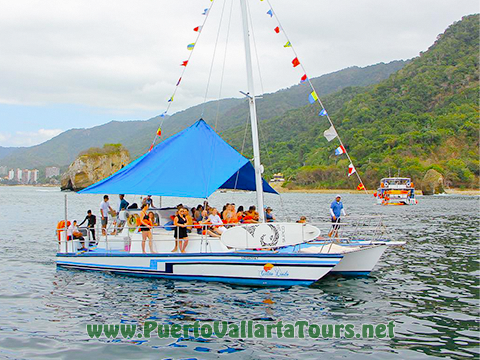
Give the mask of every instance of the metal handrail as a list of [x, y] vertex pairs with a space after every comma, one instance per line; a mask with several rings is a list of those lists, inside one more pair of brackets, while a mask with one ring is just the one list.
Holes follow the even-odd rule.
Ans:
[[[347, 219], [352, 221], [337, 223], [332, 223], [328, 221], [316, 222], [310, 222], [307, 224], [317, 226], [321, 231], [331, 229], [333, 225], [338, 226], [338, 234], [334, 237], [321, 237], [315, 240], [350, 242], [354, 239], [362, 238], [369, 241], [388, 240], [392, 240], [383, 223], [381, 215], [368, 215], [366, 216], [348, 216]], [[121, 226], [114, 222], [110, 222], [106, 229], [106, 235], [101, 234], [102, 229], [101, 224], [97, 224], [93, 227], [83, 226], [77, 228], [82, 230], [86, 230], [85, 242], [86, 246], [93, 241], [90, 230], [94, 229], [96, 236], [96, 244], [100, 241], [105, 241], [106, 249], [108, 252], [112, 243], [116, 243], [125, 242], [127, 237], [130, 243], [142, 242], [144, 239], [135, 239], [131, 236], [138, 231], [140, 226], [130, 227], [125, 223]], [[210, 227], [226, 227], [262, 224], [260, 223], [236, 223], [219, 224], [188, 224], [186, 227], [194, 231], [201, 228], [200, 237], [189, 237], [189, 241], [201, 242], [201, 248], [211, 246], [208, 239], [220, 239], [203, 233]], [[152, 225], [153, 234], [159, 234], [155, 230], [168, 229], [169, 232], [176, 226], [172, 224], [166, 225]], [[155, 242], [162, 241], [175, 241], [174, 236], [170, 239], [161, 239], [157, 238], [153, 239]], [[110, 233], [115, 230], [120, 232], [116, 235], [127, 235], [122, 237], [117, 237]], [[302, 242], [305, 242], [305, 234], [302, 230]], [[62, 238], [59, 242], [59, 251], [62, 242]], [[60, 229], [61, 232], [66, 230]], [[274, 221], [278, 223], [282, 221]], [[193, 235], [198, 235], [194, 232]], [[65, 232], [65, 238], [67, 233]]]

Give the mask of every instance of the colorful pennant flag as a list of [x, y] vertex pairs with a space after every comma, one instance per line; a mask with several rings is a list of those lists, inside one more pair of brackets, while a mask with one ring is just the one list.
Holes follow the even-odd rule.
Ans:
[[357, 187], [357, 189], [358, 191], [365, 190], [365, 188], [363, 184], [364, 183], [360, 183]]
[[186, 67], [188, 63], [188, 60], [185, 61], [184, 60], [180, 66], [185, 66]]
[[195, 43], [192, 43], [187, 45], [187, 50], [193, 50], [195, 45]]
[[350, 164], [348, 168], [348, 176], [350, 176], [356, 172], [356, 170], [354, 166], [352, 165], [354, 164]]
[[309, 95], [309, 101], [311, 104], [315, 103], [318, 99], [318, 97], [315, 91], [311, 91], [313, 92]]
[[182, 77], [180, 77], [176, 85], [177, 87], [179, 85], [182, 79]]
[[154, 144], [152, 143], [149, 149], [149, 153], [153, 148], [154, 146]]
[[160, 136], [161, 136], [161, 130], [160, 126], [157, 130], [157, 135]]
[[169, 102], [173, 102], [174, 96], [170, 96], [172, 97], [167, 101]]
[[329, 142], [333, 140], [333, 139], [337, 137], [337, 133], [334, 127], [332, 125], [330, 128], [324, 131], [324, 136]]
[[277, 26], [278, 27], [274, 28], [275, 33], [277, 33], [277, 35], [280, 31], [280, 28]]
[[335, 155], [338, 155], [336, 156], [344, 154], [346, 151], [343, 145], [340, 145], [339, 147], [335, 149]]
[[286, 41], [288, 42], [283, 46], [286, 48], [291, 47], [292, 46], [290, 41]]
[[307, 80], [307, 76], [305, 73], [301, 78], [300, 83], [302, 83], [306, 81]]
[[168, 111], [165, 111], [159, 116], [163, 118], [166, 116], [167, 112]]
[[323, 109], [319, 112], [319, 116], [327, 116], [327, 113], [325, 109]]
[[271, 10], [267, 11], [267, 14], [271, 16], [269, 17], [273, 17], [273, 11], [270, 9]]
[[292, 60], [293, 67], [295, 67], [299, 65], [300, 63], [297, 57]]
[[203, 15], [207, 15], [209, 9], [207, 8], [203, 10], [205, 11], [201, 14]]
[[193, 31], [198, 32], [200, 32], [201, 31], [203, 26], [198, 26], [194, 28]]

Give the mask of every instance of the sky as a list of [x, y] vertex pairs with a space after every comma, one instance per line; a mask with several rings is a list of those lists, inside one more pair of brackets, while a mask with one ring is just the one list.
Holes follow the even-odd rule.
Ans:
[[[70, 128], [86, 128], [106, 123], [112, 120], [145, 120], [165, 112], [183, 68], [180, 63], [192, 56], [168, 112], [172, 114], [207, 100], [240, 96], [239, 91], [247, 91], [239, 0], [179, 0], [171, 1], [145, 0], [130, 1], [122, 0], [0, 0], [0, 146], [31, 146], [45, 141]], [[274, 92], [298, 83], [303, 71], [291, 65], [294, 54], [291, 48], [283, 48], [287, 35], [309, 77], [315, 77], [351, 66], [366, 66], [377, 63], [411, 58], [426, 50], [449, 25], [466, 15], [479, 12], [479, 0], [409, 0], [399, 1], [377, 0], [248, 0], [249, 11], [253, 27], [254, 47], [255, 93]], [[206, 20], [193, 52], [187, 51], [187, 44], [195, 42], [198, 33], [192, 30]], [[276, 16], [271, 17], [266, 13], [272, 6]], [[280, 24], [283, 30], [277, 35], [273, 29]], [[208, 16], [202, 15], [205, 8], [210, 8]]]

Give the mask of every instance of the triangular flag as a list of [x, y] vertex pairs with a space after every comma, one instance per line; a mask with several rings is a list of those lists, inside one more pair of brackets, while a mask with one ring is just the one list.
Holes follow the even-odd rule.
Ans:
[[300, 83], [302, 83], [306, 81], [307, 80], [307, 76], [305, 73], [301, 78]]
[[179, 85], [182, 79], [182, 77], [180, 77], [176, 85], [177, 87]]
[[284, 45], [285, 48], [290, 47], [292, 46], [290, 41], [286, 41], [288, 42]]
[[338, 136], [337, 135], [335, 128], [332, 125], [330, 128], [324, 131], [324, 136], [329, 142]]
[[357, 187], [357, 189], [358, 191], [365, 190], [365, 188], [363, 184], [364, 183], [360, 183]]
[[325, 109], [323, 109], [319, 112], [319, 116], [327, 116], [327, 113]]
[[198, 32], [200, 32], [202, 28], [202, 26], [198, 26], [194, 28], [193, 31]]
[[300, 63], [297, 57], [292, 60], [293, 67], [295, 67], [299, 65]]
[[185, 61], [184, 60], [180, 66], [185, 66], [186, 67], [188, 63], [188, 60]]
[[340, 155], [345, 153], [346, 151], [344, 147], [342, 146], [344, 145], [340, 145], [339, 147], [335, 149], [335, 155]]
[[152, 143], [149, 149], [149, 153], [153, 148], [154, 146], [154, 144]]
[[280, 28], [278, 26], [273, 30], [278, 34], [280, 32]]
[[157, 130], [157, 135], [160, 136], [161, 136], [161, 130], [160, 126]]
[[267, 11], [267, 14], [271, 16], [269, 17], [273, 17], [273, 11], [270, 9], [271, 10]]
[[163, 118], [166, 116], [167, 112], [168, 111], [165, 111], [159, 116]]
[[193, 50], [195, 45], [195, 43], [192, 43], [187, 45], [187, 50]]
[[315, 91], [311, 91], [313, 92], [309, 95], [309, 101], [311, 104], [315, 103], [318, 99], [318, 97]]
[[206, 15], [207, 14], [209, 9], [207, 8], [203, 10], [205, 11], [202, 13], [202, 15]]
[[350, 176], [356, 172], [356, 170], [354, 166], [352, 165], [354, 164], [350, 164], [348, 168], [348, 176]]
[[167, 101], [169, 102], [173, 102], [174, 96], [170, 96], [172, 97]]

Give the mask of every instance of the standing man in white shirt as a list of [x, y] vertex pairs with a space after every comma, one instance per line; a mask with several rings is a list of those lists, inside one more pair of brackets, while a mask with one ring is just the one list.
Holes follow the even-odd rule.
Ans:
[[108, 195], [104, 195], [103, 200], [100, 205], [101, 222], [102, 226], [102, 235], [106, 237], [106, 230], [108, 222], [108, 212], [113, 210], [109, 204], [108, 199], [109, 201], [109, 199]]

